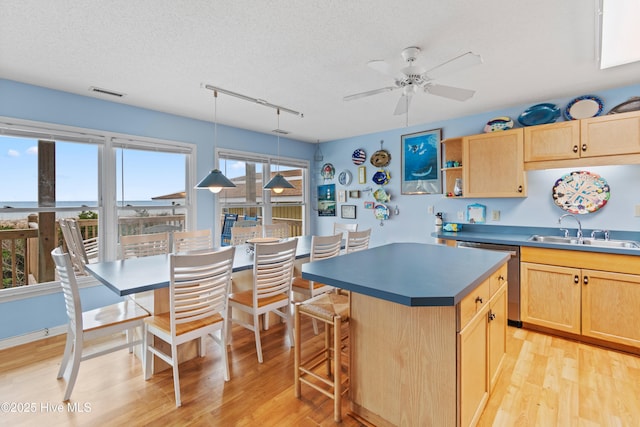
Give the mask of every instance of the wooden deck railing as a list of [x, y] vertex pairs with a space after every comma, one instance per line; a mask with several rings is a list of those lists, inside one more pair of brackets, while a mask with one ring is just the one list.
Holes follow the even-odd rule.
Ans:
[[2, 250], [2, 288], [6, 288], [25, 285], [31, 283], [30, 277], [37, 275], [37, 267], [38, 229], [18, 229], [16, 230], [0, 230], [0, 246]]

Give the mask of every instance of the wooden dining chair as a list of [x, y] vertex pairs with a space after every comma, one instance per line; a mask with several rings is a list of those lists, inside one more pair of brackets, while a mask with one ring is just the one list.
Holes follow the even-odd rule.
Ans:
[[[310, 262], [331, 258], [340, 254], [342, 238], [342, 234], [337, 234], [330, 236], [312, 236], [311, 245]], [[308, 280], [298, 276], [294, 278], [292, 286], [293, 292], [301, 295], [306, 299], [311, 298], [322, 293], [328, 292], [336, 288], [320, 283]]]
[[184, 231], [176, 231], [173, 235], [174, 253], [186, 252], [195, 250], [210, 249], [213, 247], [212, 235], [210, 229], [200, 229], [202, 230]]
[[[82, 306], [77, 282], [70, 256], [59, 248], [55, 248], [51, 253], [62, 288], [68, 318], [67, 335], [63, 357], [57, 378], [64, 378], [68, 384], [62, 401], [69, 400], [78, 376], [80, 362], [86, 360], [126, 348], [132, 353], [134, 346], [141, 343], [142, 339], [134, 340], [134, 329], [143, 327], [143, 320], [150, 314], [128, 298], [122, 302], [82, 313]], [[98, 350], [84, 353], [85, 342], [95, 339], [107, 337], [123, 331], [127, 331], [127, 340], [124, 344], [120, 339], [116, 344], [105, 347], [102, 342]]]
[[276, 223], [274, 224], [266, 224], [262, 226], [263, 232], [264, 237], [269, 237], [286, 238], [290, 237], [289, 234], [289, 227], [287, 223]]
[[358, 225], [357, 223], [342, 223], [334, 222], [333, 234], [340, 234], [342, 235], [347, 232], [352, 231], [357, 231]]
[[240, 245], [246, 243], [248, 240], [259, 237], [262, 237], [262, 228], [258, 225], [259, 226], [245, 227], [237, 227], [235, 226], [231, 228], [231, 245], [234, 246]]
[[368, 249], [370, 240], [371, 230], [370, 228], [362, 231], [349, 231], [347, 234], [345, 253], [347, 254]]
[[[252, 289], [233, 293], [229, 296], [229, 310], [227, 321], [236, 323], [254, 332], [258, 362], [263, 363], [262, 347], [260, 337], [260, 326], [259, 317], [264, 314], [274, 313], [286, 321], [291, 346], [293, 346], [293, 332], [290, 306], [291, 302], [291, 287], [297, 243], [297, 238], [277, 243], [259, 243], [255, 245], [254, 254], [253, 276]], [[233, 317], [233, 308], [249, 314], [252, 318], [252, 323]], [[226, 330], [231, 331], [229, 325]]]
[[87, 275], [84, 266], [86, 265], [87, 261], [86, 257], [82, 254], [77, 241], [71, 228], [70, 223], [67, 218], [60, 218], [58, 221], [59, 226], [62, 233], [65, 245], [74, 270], [78, 275]]
[[169, 236], [168, 232], [161, 232], [163, 233], [143, 234], [120, 236], [120, 250], [122, 259], [141, 257], [154, 255], [165, 254], [169, 253]]
[[[154, 315], [145, 320], [144, 346], [145, 350], [145, 379], [149, 379], [153, 370], [153, 354], [173, 367], [174, 388], [176, 407], [181, 406], [179, 375], [178, 346], [195, 339], [200, 339], [198, 353], [202, 358], [205, 354], [205, 339], [208, 334], [221, 347], [221, 351], [225, 382], [230, 379], [226, 342], [227, 312], [233, 262], [235, 251], [232, 247], [221, 250], [195, 254], [170, 254], [170, 281], [169, 296], [170, 308], [169, 312]], [[170, 354], [153, 344], [153, 336], [170, 345]], [[220, 337], [213, 335], [219, 331]]]
[[222, 227], [221, 238], [221, 246], [227, 246], [231, 244], [231, 229], [237, 220], [238, 218], [238, 214], [232, 214], [226, 213], [224, 216]]

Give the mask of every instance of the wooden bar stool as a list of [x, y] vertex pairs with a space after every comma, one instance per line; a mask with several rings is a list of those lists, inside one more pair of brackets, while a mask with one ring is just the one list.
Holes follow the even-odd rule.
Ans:
[[[342, 370], [342, 365], [348, 366], [348, 353], [343, 352], [343, 341], [348, 339], [348, 334], [343, 338], [341, 329], [342, 323], [349, 320], [349, 296], [338, 292], [332, 292], [323, 294], [296, 304], [294, 317], [295, 343], [294, 361], [295, 365], [295, 396], [300, 399], [301, 393], [301, 384], [305, 383], [328, 397], [334, 399], [334, 420], [339, 423], [342, 418], [341, 404], [342, 394], [347, 390], [348, 374], [343, 379]], [[310, 356], [304, 361], [301, 360], [302, 350], [300, 319], [301, 313], [325, 324], [325, 339], [324, 348]], [[326, 375], [321, 374], [317, 368], [326, 362]]]

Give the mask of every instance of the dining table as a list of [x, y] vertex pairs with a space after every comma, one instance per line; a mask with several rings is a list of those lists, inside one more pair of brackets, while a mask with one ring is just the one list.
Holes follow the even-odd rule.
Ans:
[[[168, 312], [170, 308], [169, 301], [170, 267], [170, 254], [165, 254], [142, 257], [123, 259], [112, 261], [103, 261], [86, 265], [85, 269], [106, 287], [122, 297], [129, 297], [146, 310], [152, 315]], [[235, 250], [234, 261], [232, 269], [232, 293], [252, 289], [254, 256], [251, 244], [246, 243], [228, 248], [229, 247], [212, 248], [222, 250]], [[301, 275], [301, 265], [309, 261], [311, 250], [311, 236], [297, 236], [296, 260], [294, 267], [294, 275]], [[196, 342], [183, 344], [179, 349], [181, 362], [196, 357], [197, 353], [197, 347]], [[159, 358], [154, 358], [154, 374], [170, 367]]]

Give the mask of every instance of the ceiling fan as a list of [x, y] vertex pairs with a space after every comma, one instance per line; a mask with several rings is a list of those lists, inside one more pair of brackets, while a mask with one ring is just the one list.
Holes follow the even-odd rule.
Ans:
[[400, 53], [407, 65], [396, 73], [392, 72], [391, 66], [383, 60], [371, 60], [366, 64], [371, 68], [379, 72], [394, 77], [394, 85], [351, 95], [343, 97], [344, 102], [398, 89], [402, 89], [402, 93], [395, 110], [394, 115], [400, 115], [406, 113], [413, 95], [420, 89], [430, 94], [460, 101], [464, 101], [472, 97], [476, 91], [456, 87], [434, 84], [433, 80], [456, 72], [483, 62], [481, 56], [470, 52], [465, 53], [428, 70], [416, 64], [417, 57], [421, 50], [420, 48], [413, 46], [405, 49]]

